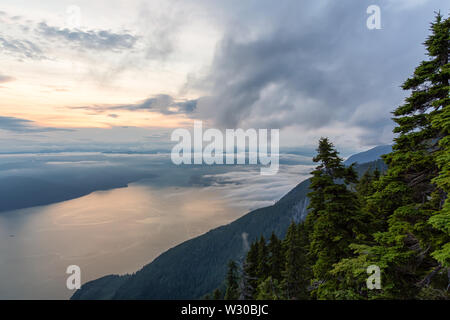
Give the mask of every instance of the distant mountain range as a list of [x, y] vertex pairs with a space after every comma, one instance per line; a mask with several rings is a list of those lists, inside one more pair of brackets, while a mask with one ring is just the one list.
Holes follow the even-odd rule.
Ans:
[[392, 150], [392, 146], [390, 145], [385, 145], [381, 146], [378, 146], [367, 151], [356, 154], [349, 157], [344, 163], [347, 165], [349, 165], [353, 163], [363, 164], [374, 160], [375, 159], [380, 159], [382, 155], [390, 153]]
[[130, 176], [120, 176], [116, 174], [107, 175], [103, 174], [92, 174], [90, 177], [86, 176], [80, 176], [84, 178], [62, 181], [50, 181], [46, 179], [21, 176], [13, 176], [0, 178], [0, 213], [7, 211], [52, 204], [85, 196], [93, 192], [98, 191], [127, 187], [129, 183], [136, 181], [143, 177], [148, 179], [156, 176], [151, 174]]
[[[187, 241], [163, 253], [153, 261], [132, 275], [109, 275], [84, 284], [81, 289], [76, 291], [71, 299], [77, 300], [82, 299], [198, 299], [222, 285], [226, 272], [228, 260], [241, 260], [245, 255], [248, 245], [261, 236], [269, 238], [272, 232], [282, 239], [291, 221], [299, 222], [305, 218], [307, 213], [310, 179], [300, 183], [275, 204], [271, 206], [254, 210], [231, 223], [212, 230], [202, 235]], [[379, 156], [390, 152], [390, 146], [381, 146], [350, 157], [345, 163], [350, 164], [357, 161], [356, 169], [360, 175], [367, 170], [377, 168], [383, 171], [387, 168]]]

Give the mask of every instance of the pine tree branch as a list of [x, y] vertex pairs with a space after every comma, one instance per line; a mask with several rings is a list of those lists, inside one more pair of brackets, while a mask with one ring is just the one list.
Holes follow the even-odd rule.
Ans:
[[426, 277], [417, 284], [417, 286], [421, 288], [429, 285], [433, 277], [442, 269], [442, 265], [440, 263], [436, 268], [431, 271]]

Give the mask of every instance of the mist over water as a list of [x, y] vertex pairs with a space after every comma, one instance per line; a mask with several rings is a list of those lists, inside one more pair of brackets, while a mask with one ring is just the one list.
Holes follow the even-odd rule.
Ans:
[[[0, 209], [12, 196], [21, 204], [23, 200], [38, 200], [44, 197], [54, 202], [59, 201], [54, 195], [62, 188], [68, 190], [67, 195], [74, 199], [47, 205], [0, 212], [0, 299], [67, 299], [74, 293], [66, 288], [66, 270], [69, 265], [78, 265], [81, 269], [81, 279], [82, 283], [110, 274], [122, 274], [135, 272], [165, 251], [187, 240], [232, 221], [253, 209], [273, 204], [298, 183], [307, 177], [311, 167], [305, 156], [283, 155], [280, 171], [275, 177], [260, 176], [258, 167], [246, 166], [173, 166], [166, 155], [128, 155], [91, 153], [78, 154], [0, 155], [0, 184], [4, 192], [0, 196]], [[110, 190], [102, 191], [92, 191], [106, 188]]]

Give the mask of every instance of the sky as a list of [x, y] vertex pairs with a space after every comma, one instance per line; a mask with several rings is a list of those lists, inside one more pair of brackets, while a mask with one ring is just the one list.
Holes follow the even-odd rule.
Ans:
[[[38, 1], [2, 0], [0, 7], [0, 152], [56, 150], [144, 150], [168, 149], [170, 132], [176, 128], [192, 126], [193, 120], [203, 120], [207, 126], [221, 129], [252, 128], [280, 129], [280, 144], [282, 148], [313, 148], [320, 136], [328, 136], [339, 148], [348, 152], [362, 151], [377, 145], [391, 143], [393, 124], [390, 112], [402, 102], [407, 93], [401, 91], [400, 85], [426, 57], [422, 44], [428, 34], [429, 25], [436, 10], [448, 15], [450, 4], [445, 0], [294, 0], [290, 1], [256, 0], [239, 1], [189, 0], [134, 1], [105, 0], [87, 1], [44, 0]], [[374, 4], [381, 8], [381, 30], [369, 30], [366, 25], [368, 6]]]

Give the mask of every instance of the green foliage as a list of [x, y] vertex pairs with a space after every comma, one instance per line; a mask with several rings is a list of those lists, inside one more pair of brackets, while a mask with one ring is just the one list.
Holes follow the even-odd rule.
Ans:
[[266, 244], [265, 238], [262, 236], [259, 241], [257, 247], [258, 252], [257, 253], [257, 264], [256, 277], [260, 278], [264, 278], [268, 276], [270, 272], [269, 263], [269, 253], [268, 248]]
[[222, 293], [220, 289], [215, 289], [212, 295], [212, 300], [221, 300], [222, 298]]
[[239, 298], [239, 282], [238, 265], [232, 260], [231, 260], [228, 265], [227, 277], [226, 282], [225, 300], [235, 300]]
[[373, 291], [367, 288], [366, 282], [368, 275], [366, 271], [369, 266], [374, 264], [370, 256], [366, 254], [371, 248], [366, 245], [359, 245], [353, 244], [349, 246], [354, 252], [355, 256], [351, 258], [345, 258], [336, 263], [330, 273], [339, 280], [331, 295], [333, 299], [351, 300], [370, 299], [374, 298]]
[[258, 285], [256, 299], [259, 300], [277, 300], [284, 299], [281, 286], [278, 280], [274, 279], [270, 276], [267, 278]]
[[307, 287], [309, 282], [310, 275], [309, 270], [309, 265], [307, 259], [307, 243], [305, 240], [305, 233], [303, 233], [304, 228], [303, 228], [302, 224], [298, 226], [293, 222], [289, 227], [285, 238], [283, 244], [285, 255], [285, 264], [282, 273], [282, 283], [284, 294], [287, 299], [307, 299], [308, 297]]
[[357, 182], [357, 175], [352, 166], [346, 168], [333, 145], [326, 137], [319, 140], [318, 154], [313, 160], [319, 164], [312, 173], [310, 189], [313, 191], [308, 195], [311, 199], [309, 208], [311, 209], [306, 221], [311, 231], [309, 235], [310, 246], [309, 253], [314, 262], [312, 268], [314, 277], [313, 282], [318, 285], [314, 292], [317, 298], [328, 299], [337, 286], [335, 278], [329, 273], [333, 265], [343, 258], [348, 258], [352, 254], [349, 245], [356, 240], [364, 239], [364, 215], [362, 214], [357, 194], [352, 190]]
[[[431, 27], [431, 34], [425, 43], [430, 60], [422, 62], [416, 69], [412, 77], [405, 81], [403, 89], [412, 91], [404, 105], [397, 108], [393, 113], [397, 126], [394, 131], [398, 133], [392, 153], [383, 157], [389, 168], [385, 175], [368, 185], [369, 176], [361, 179], [358, 191], [363, 200], [363, 212], [371, 217], [370, 230], [373, 237], [368, 246], [354, 245], [356, 257], [342, 260], [335, 265], [331, 273], [347, 282], [337, 294], [344, 298], [432, 299], [446, 297], [448, 284], [446, 267], [450, 266], [450, 256], [449, 233], [450, 223], [448, 205], [450, 149], [448, 148], [449, 118], [449, 33], [450, 19], [444, 20], [439, 13]], [[368, 292], [351, 282], [358, 278], [360, 272], [368, 262], [377, 265], [382, 269], [383, 281], [382, 291]]]
[[[326, 138], [320, 139], [317, 154], [313, 159], [317, 164], [311, 179], [300, 184], [273, 206], [256, 210], [227, 226], [219, 228], [168, 251], [142, 270], [126, 279], [114, 278], [115, 297], [151, 298], [155, 287], [160, 289], [158, 295], [172, 298], [198, 296], [218, 287], [226, 275], [225, 299], [449, 299], [450, 265], [450, 201], [448, 197], [450, 189], [450, 102], [449, 93], [450, 66], [449, 62], [450, 20], [438, 14], [431, 26], [431, 33], [425, 43], [429, 59], [420, 63], [411, 77], [404, 82], [403, 89], [411, 92], [404, 104], [393, 111], [397, 137], [391, 153], [382, 157], [388, 169], [383, 175], [379, 170], [381, 161], [374, 163], [374, 167], [359, 166], [360, 180], [354, 166], [346, 167], [332, 143]], [[309, 212], [305, 222], [297, 224], [291, 222], [291, 209], [300, 201], [304, 201], [309, 190]], [[377, 265], [381, 271], [381, 289], [368, 290], [366, 268], [371, 265]], [[226, 261], [242, 256], [242, 232], [250, 232], [252, 243], [242, 262], [242, 267], [231, 261], [226, 272]], [[173, 281], [161, 287], [168, 268], [172, 270]], [[223, 294], [218, 288], [208, 298], [221, 299]], [[100, 292], [90, 284], [85, 291]], [[270, 237], [269, 243], [263, 237]], [[185, 255], [187, 248], [191, 255]]]
[[[450, 201], [448, 197], [450, 189], [450, 105], [449, 92], [450, 66], [449, 61], [450, 19], [437, 14], [436, 19], [431, 25], [431, 34], [424, 43], [430, 59], [421, 63], [403, 85], [403, 89], [411, 91], [404, 104], [393, 112], [397, 136], [391, 153], [383, 157], [389, 169], [383, 175], [377, 170], [367, 170], [358, 181], [354, 168], [344, 166], [338, 152], [327, 138], [321, 138], [314, 161], [319, 164], [312, 173], [309, 197], [309, 213], [304, 224], [290, 225], [280, 248], [275, 239], [271, 240], [269, 255], [270, 274], [263, 272], [260, 265], [254, 281], [258, 284], [256, 298], [265, 299], [278, 299], [282, 296], [287, 299], [449, 299], [450, 265]], [[369, 289], [366, 283], [368, 277], [367, 268], [373, 264], [380, 268], [382, 284], [381, 289]], [[279, 273], [279, 250], [284, 256], [284, 269]], [[261, 263], [262, 241], [253, 246], [259, 246]], [[247, 258], [254, 254], [251, 249]]]
[[269, 262], [270, 276], [274, 279], [280, 281], [282, 277], [281, 273], [283, 269], [284, 265], [284, 251], [282, 245], [282, 243], [274, 233], [272, 233], [268, 246], [269, 256]]
[[258, 285], [258, 272], [259, 260], [258, 262], [259, 254], [259, 242], [255, 242], [251, 244], [251, 245], [247, 255], [243, 270], [245, 282], [245, 286], [244, 290], [245, 290], [244, 298], [246, 299], [255, 297], [256, 289]]

